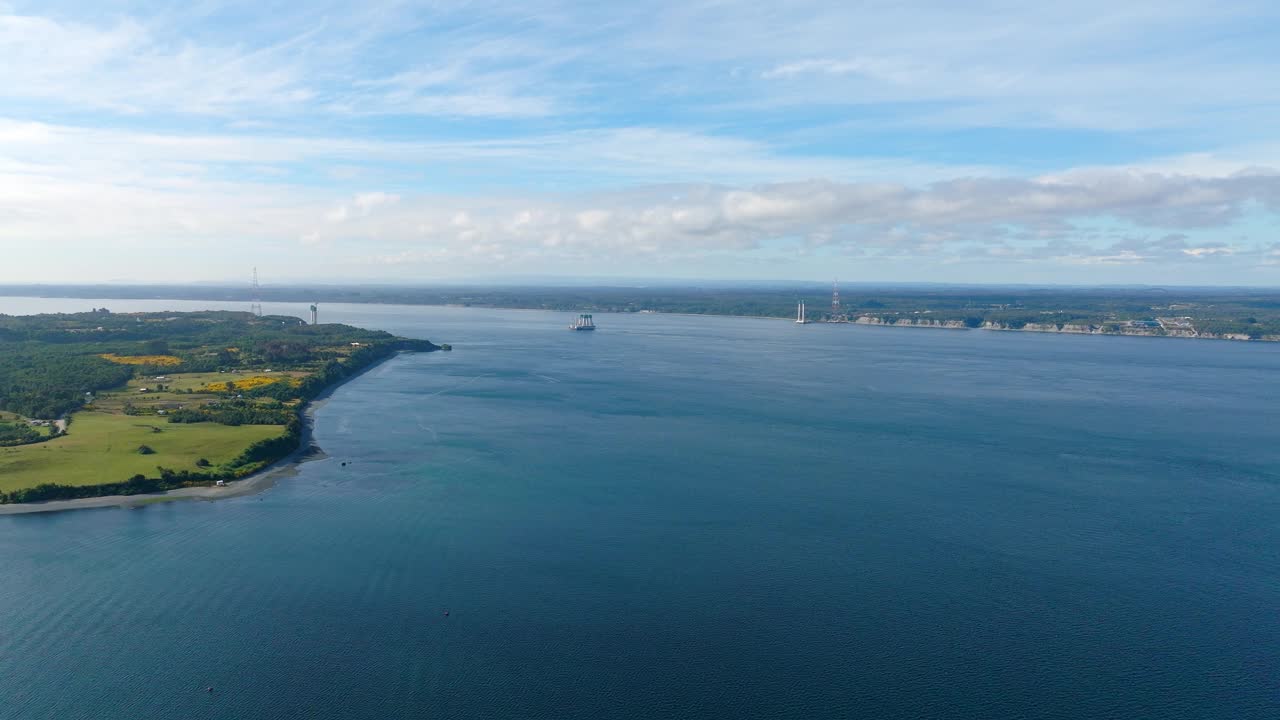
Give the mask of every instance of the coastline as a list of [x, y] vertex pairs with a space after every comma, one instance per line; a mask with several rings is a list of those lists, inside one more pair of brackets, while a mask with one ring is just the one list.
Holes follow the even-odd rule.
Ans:
[[[855, 318], [844, 322], [812, 321], [803, 324], [832, 326], [855, 325], [867, 327], [940, 329], [947, 330], [1014, 332], [1121, 337], [1138, 337], [1164, 339], [1185, 339], [1225, 341], [1237, 343], [1280, 343], [1280, 336], [1272, 335], [1254, 338], [1232, 333], [1221, 334], [1205, 332], [1183, 333], [1158, 333], [1141, 330], [1116, 332], [1099, 329], [1085, 330], [1076, 324], [1065, 324], [1063, 329], [1034, 324], [1017, 328], [989, 321], [978, 327], [965, 326], [961, 320], [922, 321], [904, 318], [902, 322], [887, 322], [879, 316], [859, 315]], [[698, 313], [652, 310], [625, 312], [606, 310], [594, 310], [598, 312], [611, 315], [634, 315], [647, 314], [684, 317], [705, 317], [770, 320], [795, 323], [794, 316]], [[495, 305], [446, 304], [419, 304], [425, 307], [440, 307], [538, 312], [571, 312], [538, 308]], [[391, 305], [397, 304], [372, 301], [357, 303], [352, 300], [352, 304]]]
[[[1103, 329], [1079, 329], [1086, 326], [1068, 323], [1066, 328], [1056, 328], [1036, 323], [1015, 327], [990, 320], [977, 327], [968, 327], [959, 319], [918, 322], [914, 318], [902, 317], [903, 322], [892, 322], [881, 316], [859, 315], [847, 322], [837, 323], [815, 320], [806, 325], [851, 325], [969, 330], [986, 330], [1002, 332], [1028, 332], [1054, 334], [1189, 339], [1227, 341], [1235, 343], [1280, 343], [1280, 334], [1269, 334], [1258, 337], [1250, 337], [1242, 333], [1197, 331], [1183, 332], [1153, 332], [1143, 328], [1116, 332]], [[336, 301], [343, 304], [411, 308], [419, 307], [552, 313], [570, 313], [574, 310], [502, 304], [392, 301], [381, 299], [342, 298]], [[690, 312], [658, 310], [623, 311], [600, 308], [592, 312], [621, 315], [648, 314], [688, 317], [713, 317], [770, 320], [794, 322], [794, 315], [753, 315], [707, 312]], [[19, 293], [6, 286], [0, 286], [0, 298], [63, 299], [88, 299], [100, 297], [100, 293], [60, 293], [51, 295]], [[174, 296], [145, 294], [104, 296], [108, 300], [156, 301], [160, 300], [232, 302], [229, 298], [186, 298]], [[292, 300], [273, 300], [282, 303]]]
[[229, 481], [225, 486], [197, 486], [177, 488], [166, 492], [91, 497], [30, 503], [0, 504], [0, 516], [116, 507], [130, 509], [158, 503], [191, 500], [211, 501], [256, 494], [272, 488], [278, 479], [290, 477], [298, 472], [298, 467], [303, 463], [328, 457], [313, 441], [314, 415], [337, 389], [388, 361], [410, 351], [401, 350], [376, 361], [327, 387], [301, 408], [302, 428], [298, 446], [292, 452], [258, 471], [241, 479]]
[[[1280, 336], [1267, 336], [1252, 338], [1237, 334], [1151, 332], [1140, 330], [1125, 332], [1106, 331], [1075, 324], [1066, 324], [1060, 328], [1031, 323], [1020, 328], [989, 322], [977, 327], [968, 327], [959, 320], [932, 320], [928, 321], [904, 318], [902, 322], [887, 322], [879, 316], [859, 315], [856, 319], [840, 322], [817, 320], [806, 322], [804, 326], [817, 325], [835, 326], [846, 325], [857, 325], [867, 327], [932, 329], [969, 331], [1016, 332], [1117, 337], [1136, 337], [1162, 339], [1188, 339], [1254, 343], [1271, 343], [1280, 342]], [[725, 315], [706, 313], [694, 313], [651, 311], [651, 314], [690, 317], [718, 317], [783, 321], [795, 323], [794, 319], [789, 317], [749, 315]], [[520, 308], [498, 308], [515, 310]]]

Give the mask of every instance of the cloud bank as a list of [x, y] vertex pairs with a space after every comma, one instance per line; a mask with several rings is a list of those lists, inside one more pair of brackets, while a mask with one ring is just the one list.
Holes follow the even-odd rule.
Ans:
[[73, 0], [11, 1], [0, 6], [0, 279], [227, 279], [255, 264], [279, 276], [462, 277], [485, 273], [677, 273], [708, 276], [972, 279], [1082, 279], [1123, 267], [1109, 279], [1280, 283], [1276, 256], [1279, 150], [1270, 119], [1280, 113], [1272, 47], [1280, 12], [1273, 3], [1194, 0], [1041, 4], [909, 2], [868, 6], [827, 0], [675, 2], [619, 7], [573, 0], [317, 3], [265, 6], [226, 0], [163, 8], [127, 0], [103, 8]]

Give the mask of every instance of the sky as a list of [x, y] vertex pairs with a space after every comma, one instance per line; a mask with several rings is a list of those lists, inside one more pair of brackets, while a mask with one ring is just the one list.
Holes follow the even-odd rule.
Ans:
[[556, 277], [1108, 284], [1112, 283], [1280, 286], [1280, 2], [1161, 0], [1044, 2], [659, 0], [631, 3], [558, 1], [290, 2], [0, 1], [0, 282], [245, 282], [256, 266], [263, 282], [420, 282], [517, 277]]

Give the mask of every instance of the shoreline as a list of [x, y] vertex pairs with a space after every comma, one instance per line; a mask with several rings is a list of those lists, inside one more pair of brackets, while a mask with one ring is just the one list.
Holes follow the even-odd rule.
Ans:
[[[793, 318], [777, 316], [735, 315], [654, 311], [647, 314], [689, 317], [715, 317], [787, 321], [806, 326], [821, 325], [830, 326], [853, 325], [865, 327], [892, 328], [908, 328], [967, 331], [983, 331], [1013, 333], [1031, 333], [1087, 336], [1206, 340], [1239, 343], [1280, 343], [1280, 339], [1273, 336], [1253, 338], [1216, 334], [1162, 334], [1147, 332], [1124, 332], [1088, 331], [1073, 329], [1052, 329], [1044, 327], [1012, 327], [987, 324], [977, 327], [964, 326], [959, 320], [947, 320], [928, 322], [883, 322], [877, 316], [861, 315], [855, 319], [842, 322], [819, 320], [797, 323]], [[606, 314], [632, 315], [641, 313], [616, 313], [602, 311]], [[517, 310], [522, 308], [492, 308]]]
[[[966, 330], [984, 330], [1000, 332], [1027, 332], [1047, 334], [1082, 335], [1120, 337], [1140, 337], [1174, 339], [1213, 340], [1247, 344], [1280, 343], [1280, 335], [1268, 335], [1257, 338], [1244, 337], [1234, 333], [1209, 333], [1177, 334], [1142, 332], [1123, 332], [1064, 330], [1039, 327], [1012, 327], [990, 324], [974, 327], [907, 322], [885, 322], [879, 316], [860, 315], [846, 322], [811, 321], [804, 325], [853, 325], [887, 327], [905, 327]], [[553, 313], [571, 313], [575, 311], [511, 305], [412, 302], [389, 302], [382, 300], [363, 300], [349, 298], [340, 300], [338, 304], [415, 308], [421, 307], [475, 310], [496, 310]], [[593, 312], [615, 315], [632, 315], [647, 314], [689, 317], [708, 317], [769, 320], [794, 322], [794, 315], [742, 315], [722, 313], [703, 313], [659, 310], [625, 311], [601, 309]], [[90, 299], [140, 301], [173, 300], [183, 302], [201, 302], [201, 299], [193, 298], [146, 296], [95, 298], [91, 295], [28, 295], [7, 293], [0, 290], [0, 297], [43, 299]], [[208, 302], [229, 303], [235, 300], [209, 298]], [[959, 323], [959, 320], [945, 320], [941, 323]], [[274, 300], [278, 303], [294, 302], [285, 300]]]
[[295, 475], [303, 463], [328, 457], [313, 441], [314, 416], [336, 390], [386, 362], [410, 351], [401, 350], [370, 364], [357, 372], [327, 387], [301, 408], [302, 430], [298, 446], [286, 456], [243, 478], [230, 481], [224, 486], [200, 486], [184, 487], [157, 493], [103, 496], [31, 503], [0, 504], [0, 516], [55, 512], [102, 508], [118, 508], [131, 509], [159, 503], [192, 500], [212, 501], [257, 494], [273, 487], [277, 480]]

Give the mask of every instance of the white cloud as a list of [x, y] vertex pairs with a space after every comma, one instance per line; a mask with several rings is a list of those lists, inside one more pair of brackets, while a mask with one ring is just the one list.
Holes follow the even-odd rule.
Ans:
[[292, 42], [250, 50], [234, 46], [205, 45], [164, 39], [136, 20], [125, 19], [103, 27], [28, 15], [0, 14], [0, 97], [55, 100], [83, 108], [105, 109], [125, 113], [137, 113], [157, 108], [180, 113], [225, 114], [249, 105], [263, 109], [297, 104], [309, 100], [314, 93], [305, 86], [301, 69], [288, 55]]
[[353, 204], [360, 212], [363, 216], [367, 216], [375, 209], [382, 206], [393, 205], [400, 200], [400, 196], [383, 192], [370, 192], [358, 194], [354, 199]]
[[[274, 19], [289, 32], [262, 37], [229, 34], [224, 41], [192, 38], [192, 28], [142, 16], [96, 23], [0, 10], [0, 98], [46, 101], [65, 108], [105, 110], [128, 116], [155, 113], [225, 116], [238, 128], [262, 124], [256, 116], [290, 116], [306, 111], [348, 115], [400, 114], [469, 117], [525, 117], [549, 115], [556, 103], [552, 98], [519, 92], [536, 78], [526, 69], [492, 70], [461, 63], [443, 70], [403, 71], [382, 82], [363, 78], [365, 57], [381, 53], [374, 43], [385, 34], [405, 32], [376, 13], [371, 16], [351, 8], [333, 8], [340, 11], [331, 17], [301, 12]], [[475, 53], [460, 40], [458, 49], [440, 49], [443, 56], [457, 57]], [[383, 7], [384, 14], [396, 15], [396, 7]]]
[[[1280, 174], [1268, 171], [1198, 175], [1152, 172], [1132, 167], [1083, 169], [1035, 177], [938, 175], [925, 182], [854, 179], [797, 180], [765, 183], [633, 183], [626, 190], [539, 192], [512, 188], [464, 196], [368, 189], [372, 174], [352, 177], [366, 188], [345, 192], [285, 183], [280, 174], [315, 162], [371, 155], [377, 161], [475, 163], [492, 158], [550, 172], [606, 165], [623, 166], [619, 174], [633, 178], [696, 176], [699, 162], [711, 167], [730, 147], [738, 153], [718, 168], [728, 176], [781, 175], [842, 167], [838, 160], [819, 158], [798, 162], [739, 141], [647, 131], [577, 134], [510, 143], [415, 144], [362, 141], [142, 135], [0, 121], [0, 244], [51, 243], [64, 247], [184, 248], [183, 257], [307, 245], [332, 262], [495, 262], [554, 266], [563, 261], [688, 260], [696, 264], [732, 254], [818, 251], [943, 262], [986, 257], [1029, 262], [1156, 263], [1225, 261], [1262, 264], [1264, 252], [1247, 240], [1219, 241], [1203, 233], [1229, 232], [1252, 207], [1280, 211]], [[1100, 224], [1151, 230], [1160, 240], [1129, 240], [1092, 229]], [[243, 168], [271, 167], [272, 172], [236, 173], [233, 181], [217, 171], [228, 162]], [[1195, 239], [1168, 231], [1202, 234]]]
[[548, 116], [555, 112], [555, 102], [548, 97], [532, 97], [494, 93], [462, 93], [438, 94], [396, 93], [379, 96], [364, 96], [345, 103], [330, 105], [329, 108], [339, 113], [356, 115], [379, 114], [397, 114], [438, 116], [511, 118]]
[[96, 175], [155, 180], [187, 174], [176, 170], [225, 165], [262, 167], [326, 163], [333, 179], [366, 182], [371, 174], [388, 165], [415, 169], [449, 167], [518, 179], [549, 176], [556, 184], [610, 181], [632, 183], [708, 181], [747, 183], [768, 179], [793, 180], [822, 177], [844, 180], [883, 178], [912, 183], [975, 175], [990, 175], [998, 170], [982, 166], [933, 164], [890, 158], [841, 158], [780, 153], [765, 143], [693, 132], [634, 127], [580, 131], [493, 140], [425, 141], [382, 141], [373, 139], [239, 134], [229, 135], [171, 134], [98, 129], [0, 119], [0, 162], [19, 163], [42, 172], [80, 177]]
[[[332, 210], [325, 214], [325, 219], [332, 224], [341, 223], [350, 219], [365, 218], [372, 214], [377, 208], [394, 205], [400, 200], [400, 196], [383, 192], [368, 192], [357, 194], [350, 202], [342, 203]], [[308, 242], [315, 242], [319, 237], [317, 233], [310, 233], [303, 238], [311, 238]]]
[[[1275, 4], [1139, 0], [1123, 4], [1090, 0], [1068, 4], [981, 2], [955, 3], [914, 2], [879, 5], [872, 10], [858, 3], [798, 2], [781, 5], [694, 3], [662, 14], [660, 24], [643, 39], [633, 39], [644, 52], [664, 52], [686, 64], [723, 66], [725, 75], [744, 65], [755, 67], [761, 82], [742, 84], [745, 95], [729, 102], [736, 107], [754, 109], [815, 106], [846, 106], [864, 124], [880, 116], [883, 126], [974, 127], [1059, 127], [1122, 130], [1195, 126], [1219, 131], [1224, 124], [1262, 131], [1263, 109], [1280, 106], [1280, 90], [1266, 79], [1273, 74], [1267, 29], [1280, 20]], [[861, 118], [857, 108], [899, 105], [888, 113]]]
[[760, 76], [766, 79], [784, 79], [807, 75], [843, 76], [856, 75], [891, 83], [904, 85], [921, 80], [936, 69], [927, 67], [918, 61], [883, 58], [858, 58], [853, 60], [811, 59], [780, 64], [763, 72]]
[[1247, 244], [1193, 241], [1183, 234], [1164, 234], [1157, 239], [1099, 236], [1088, 228], [1088, 220], [1110, 219], [1150, 228], [1228, 228], [1241, 207], [1278, 193], [1280, 178], [1268, 176], [1224, 180], [1161, 176], [1133, 178], [1125, 171], [1115, 177], [1079, 183], [1042, 179], [945, 182], [915, 189], [897, 185], [817, 181], [752, 187], [684, 186], [676, 199], [656, 200], [650, 191], [555, 198], [496, 198], [460, 201], [434, 197], [407, 199], [392, 210], [346, 228], [349, 237], [377, 237], [396, 250], [379, 255], [387, 262], [406, 263], [422, 257], [465, 259], [480, 256], [505, 259], [714, 257], [717, 253], [751, 251], [778, 247], [841, 247], [875, 255], [932, 259], [999, 256], [1013, 260], [1117, 263], [1201, 261], [1217, 257], [1258, 258], [1262, 251]]
[[512, 68], [511, 62], [530, 59], [519, 53], [502, 53], [500, 65], [493, 67], [492, 52], [470, 47], [465, 52], [450, 54], [451, 62], [441, 65], [418, 66], [386, 78], [355, 82], [356, 89], [328, 107], [334, 111], [351, 115], [407, 114], [462, 117], [523, 118], [549, 116], [562, 110], [560, 101], [551, 95], [530, 92], [528, 88], [547, 87], [539, 83], [538, 70], [521, 63]]
[[[184, 136], [100, 130], [0, 120], [0, 243], [51, 242], [66, 246], [189, 247], [192, 254], [303, 244], [327, 254], [327, 262], [369, 260], [408, 265], [420, 258], [555, 264], [569, 258], [589, 263], [609, 258], [688, 259], [695, 263], [735, 253], [822, 251], [945, 262], [977, 257], [1044, 262], [1152, 263], [1223, 261], [1262, 264], [1262, 256], [1247, 239], [1223, 243], [1203, 233], [1229, 231], [1251, 210], [1280, 211], [1280, 172], [1231, 164], [1233, 153], [1200, 156], [1193, 161], [1157, 160], [1153, 167], [1206, 168], [1205, 174], [1152, 171], [1139, 166], [1082, 168], [1027, 178], [970, 168], [891, 168], [887, 161], [789, 157], [748, 141], [640, 128], [572, 133], [498, 142], [423, 143], [255, 136]], [[369, 189], [390, 167], [482, 167], [488, 163], [529, 173], [611, 172], [626, 189], [599, 192], [580, 187], [555, 193], [508, 187], [461, 195]], [[359, 172], [344, 172], [337, 188], [291, 184], [288, 179], [315, 166], [341, 168], [354, 163]], [[1163, 239], [1131, 243], [1091, 229], [1099, 223], [1149, 229]], [[1202, 233], [1200, 238], [1162, 236], [1168, 229]], [[751, 178], [791, 176], [786, 182], [751, 183]], [[690, 182], [699, 177], [721, 177], [720, 183]]]
[[56, 13], [56, 6], [32, 5], [26, 13], [0, 10], [0, 98], [44, 100], [79, 109], [224, 115], [240, 123], [261, 116], [416, 114], [463, 118], [613, 117], [675, 98], [687, 105], [713, 92], [719, 109], [834, 105], [854, 109], [878, 104], [937, 103], [926, 112], [894, 111], [886, 123], [1107, 128], [1262, 126], [1262, 119], [1279, 104], [1266, 29], [1280, 19], [1273, 3], [1139, 0], [1124, 4], [1092, 0], [1069, 4], [939, 3], [924, 0], [876, 7], [814, 0], [772, 5], [739, 0], [711, 3], [659, 2], [622, 10], [563, 0], [516, 4], [491, 2], [433, 3], [429, 10], [391, 0], [358, 4], [325, 3], [229, 11], [217, 2], [158, 14], [143, 7], [133, 14]]
[[[209, 2], [165, 10], [112, 3], [108, 11], [51, 1], [14, 10], [0, 2], [0, 131], [0, 243], [52, 242], [81, 250], [147, 247], [146, 263], [161, 262], [159, 248], [182, 247], [203, 267], [219, 254], [308, 245], [307, 262], [545, 263], [650, 258], [689, 260], [688, 267], [802, 256], [1102, 264], [1264, 265], [1257, 214], [1272, 222], [1280, 208], [1280, 152], [1266, 123], [1280, 108], [1267, 29], [1280, 19], [1275, 4], [1161, 0], [1043, 4], [908, 2], [876, 7], [818, 0], [788, 3], [659, 1], [639, 7], [608, 7], [571, 0], [439, 2], [428, 8], [396, 1], [263, 6]], [[1143, 155], [1124, 134], [1056, 132], [1174, 129], [1142, 136], [1162, 157], [1036, 173], [941, 158], [982, 156], [980, 143], [956, 148], [931, 131], [979, 127], [990, 136], [1012, 126], [1045, 129], [1046, 152], [1030, 149], [1023, 167], [1061, 167], [1056, 158], [1092, 142], [1127, 142], [1125, 157]]]

